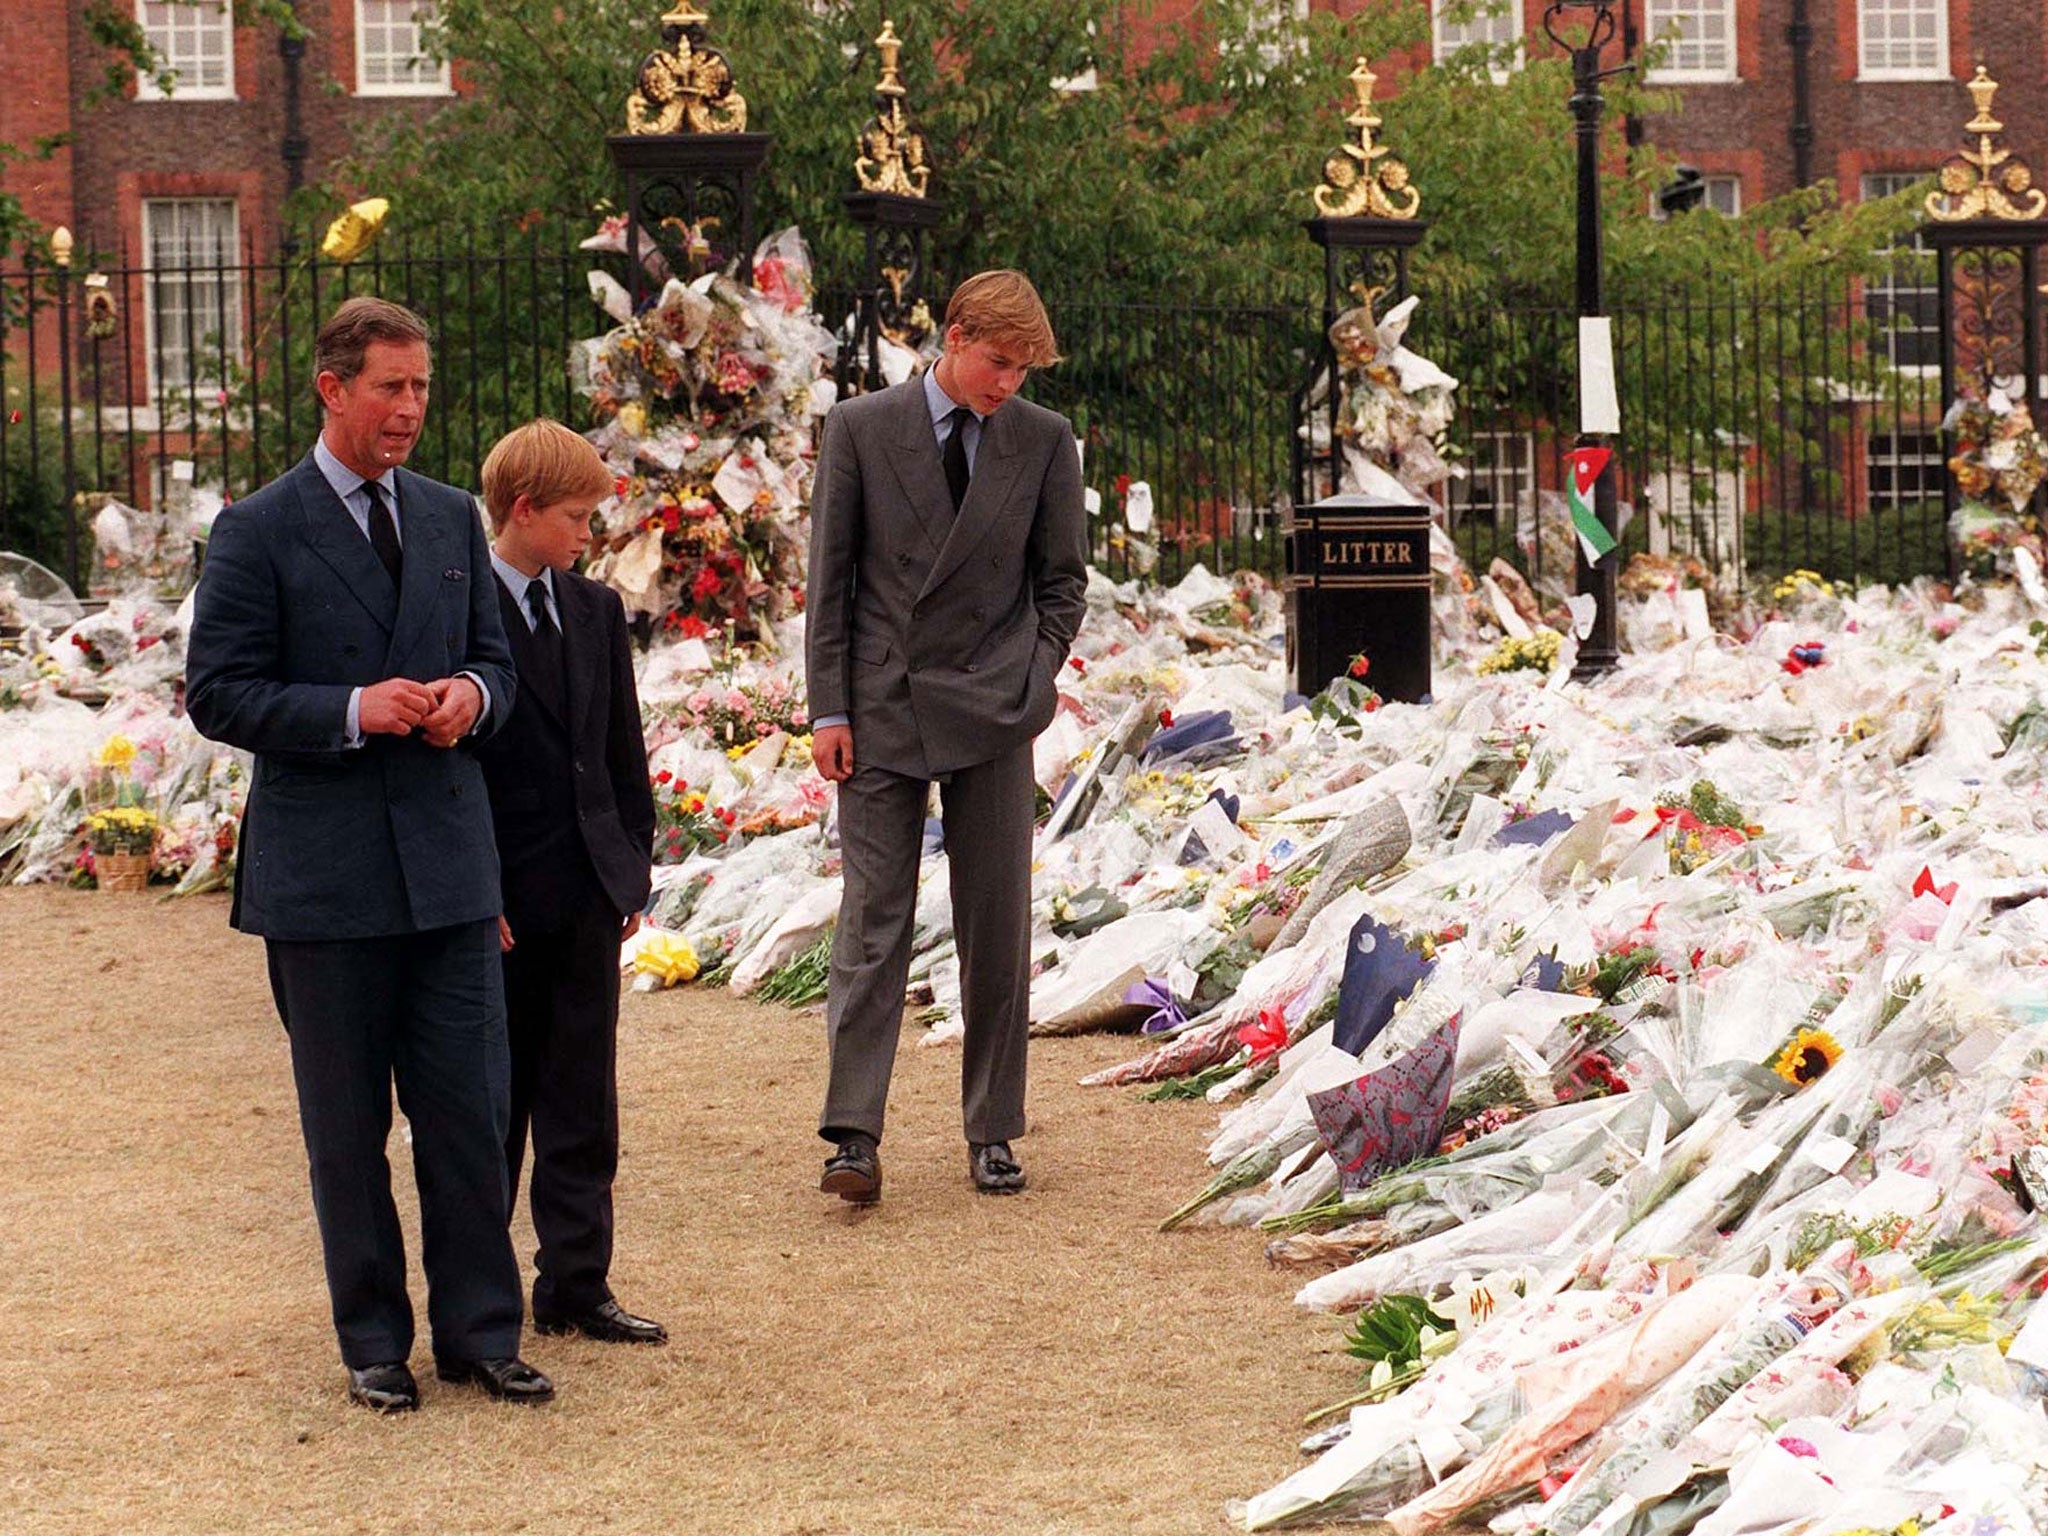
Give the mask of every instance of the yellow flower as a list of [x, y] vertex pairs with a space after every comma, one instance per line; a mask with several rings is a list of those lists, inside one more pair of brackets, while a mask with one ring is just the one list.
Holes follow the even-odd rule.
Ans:
[[86, 818], [81, 830], [89, 847], [96, 853], [147, 853], [152, 850], [160, 823], [157, 815], [139, 806], [119, 806], [96, 811]]
[[1769, 1063], [1770, 1069], [1784, 1080], [1797, 1086], [1810, 1084], [1826, 1073], [1842, 1056], [1842, 1046], [1826, 1031], [1801, 1027]]
[[363, 254], [374, 240], [389, 212], [389, 201], [382, 198], [368, 198], [353, 204], [330, 224], [322, 240], [321, 253], [329, 259], [345, 265]]
[[119, 733], [109, 737], [101, 747], [98, 759], [101, 766], [119, 771], [125, 771], [130, 767], [138, 751], [132, 740]]

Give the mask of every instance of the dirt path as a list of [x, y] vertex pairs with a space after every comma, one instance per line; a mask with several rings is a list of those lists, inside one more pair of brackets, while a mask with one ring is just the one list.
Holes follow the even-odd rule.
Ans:
[[[1255, 1491], [1293, 1467], [1299, 1417], [1356, 1379], [1330, 1325], [1292, 1313], [1293, 1277], [1265, 1270], [1253, 1235], [1207, 1229], [1156, 1236], [1156, 1219], [1199, 1185], [1212, 1109], [1074, 1087], [1081, 1073], [1131, 1053], [1128, 1040], [1035, 1042], [1029, 1194], [993, 1201], [969, 1190], [957, 1121], [957, 1051], [903, 1047], [886, 1150], [887, 1200], [861, 1215], [815, 1193], [821, 1022], [691, 989], [628, 997], [620, 1034], [624, 1139], [614, 1283], [624, 1303], [666, 1321], [677, 1342], [664, 1352], [531, 1338], [527, 1352], [562, 1388], [550, 1409], [509, 1410], [427, 1378], [422, 1413], [388, 1422], [348, 1407], [327, 1312], [285, 1049], [264, 985], [260, 944], [227, 931], [225, 904], [31, 889], [0, 896], [0, 1533], [385, 1532], [1001, 1533], [1222, 1532], [1221, 1501]], [[411, 1252], [418, 1232], [402, 1147], [393, 1145]]]

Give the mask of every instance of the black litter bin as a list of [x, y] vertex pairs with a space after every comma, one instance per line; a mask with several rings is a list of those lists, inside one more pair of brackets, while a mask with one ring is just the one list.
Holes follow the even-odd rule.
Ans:
[[1297, 691], [1312, 696], [1349, 671], [1355, 657], [1362, 655], [1370, 662], [1366, 682], [1388, 701], [1421, 702], [1431, 689], [1431, 641], [1429, 536], [1432, 508], [1428, 503], [1354, 494], [1337, 496], [1297, 509], [1287, 525], [1288, 660]]

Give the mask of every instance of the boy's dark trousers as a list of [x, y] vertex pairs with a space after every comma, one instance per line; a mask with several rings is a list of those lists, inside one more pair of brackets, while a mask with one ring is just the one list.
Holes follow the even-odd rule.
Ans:
[[607, 1279], [612, 1247], [612, 1188], [618, 1160], [619, 1126], [615, 1071], [622, 914], [639, 911], [648, 896], [654, 814], [624, 612], [615, 593], [580, 576], [559, 572], [553, 578], [560, 623], [559, 662], [540, 651], [524, 612], [499, 582], [503, 617], [523, 685], [512, 717], [479, 755], [483, 763], [503, 871], [506, 921], [515, 941], [503, 960], [511, 1063], [511, 1112], [505, 1151], [515, 1207], [529, 1134], [532, 1142], [531, 1213], [539, 1243], [533, 1299], [536, 1316], [582, 1314], [612, 1298]]
[[516, 1199], [529, 1130], [533, 1149], [530, 1208], [538, 1243], [533, 1301], [536, 1315], [586, 1313], [611, 1298], [608, 1282], [613, 1233], [612, 1188], [617, 1169], [619, 1140], [615, 1068], [620, 918], [593, 886], [593, 898], [564, 929], [517, 933], [515, 947], [503, 956], [511, 1064], [510, 1119], [505, 1147], [511, 1187]]

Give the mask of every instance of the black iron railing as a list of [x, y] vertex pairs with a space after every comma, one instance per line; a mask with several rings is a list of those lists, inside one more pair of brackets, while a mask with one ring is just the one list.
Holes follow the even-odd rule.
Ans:
[[[541, 226], [486, 244], [462, 233], [385, 240], [348, 268], [300, 253], [172, 266], [80, 251], [68, 271], [32, 263], [0, 270], [0, 539], [79, 582], [90, 562], [75, 533], [98, 498], [160, 508], [180, 461], [198, 484], [232, 499], [271, 478], [309, 449], [318, 426], [310, 352], [317, 323], [347, 294], [376, 292], [419, 310], [436, 330], [434, 399], [415, 464], [434, 477], [474, 486], [480, 461], [500, 432], [539, 413], [587, 425], [567, 364], [572, 346], [605, 326], [585, 276], [597, 264], [568, 229]], [[1632, 512], [1624, 544], [1759, 576], [1805, 566], [1832, 577], [1895, 581], [1946, 569], [1940, 391], [1918, 269], [1894, 283], [1769, 292], [1688, 287], [1612, 300], [1622, 409], [1621, 496]], [[1083, 290], [1047, 294], [1066, 361], [1032, 378], [1030, 396], [1069, 415], [1084, 443], [1086, 480], [1102, 500], [1091, 526], [1096, 558], [1111, 575], [1175, 580], [1191, 566], [1280, 570], [1279, 525], [1292, 496], [1297, 397], [1319, 351], [1319, 305], [1303, 295], [1280, 302], [1106, 304]], [[1570, 582], [1572, 552], [1557, 515], [1564, 453], [1575, 435], [1576, 319], [1566, 310], [1433, 300], [1426, 288], [1407, 343], [1461, 381], [1446, 451], [1459, 474], [1441, 491], [1460, 553], [1480, 571], [1497, 555], [1554, 590]], [[116, 315], [88, 333], [86, 272], [101, 272]], [[819, 312], [836, 324], [851, 304], [846, 287], [820, 292]], [[1130, 487], [1150, 488], [1151, 523], [1135, 528]]]

